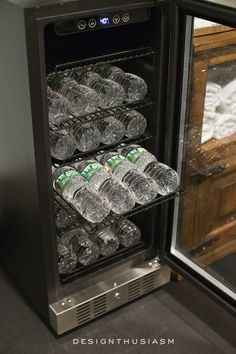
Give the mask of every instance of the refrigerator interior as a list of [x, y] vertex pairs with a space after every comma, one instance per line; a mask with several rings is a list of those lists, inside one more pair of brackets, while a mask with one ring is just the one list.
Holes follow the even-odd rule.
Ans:
[[[102, 110], [83, 116], [71, 118], [69, 122], [64, 123], [59, 127], [53, 127], [56, 131], [62, 128], [67, 128], [74, 124], [100, 120], [108, 116], [134, 109], [143, 114], [147, 120], [147, 130], [143, 135], [133, 138], [124, 138], [116, 144], [106, 145], [101, 144], [96, 150], [87, 152], [76, 151], [72, 158], [62, 161], [53, 159], [52, 163], [54, 167], [69, 165], [87, 158], [93, 158], [102, 152], [117, 151], [118, 147], [123, 147], [131, 143], [140, 144], [163, 162], [163, 139], [165, 133], [165, 122], [160, 115], [160, 108], [163, 102], [160, 102], [162, 83], [158, 79], [160, 75], [161, 29], [161, 11], [157, 8], [152, 8], [148, 13], [148, 19], [142, 22], [108, 28], [104, 28], [82, 32], [65, 34], [63, 32], [70, 31], [70, 23], [64, 22], [47, 24], [44, 31], [46, 69], [48, 78], [57, 73], [67, 73], [77, 68], [85, 68], [90, 70], [96, 65], [107, 63], [117, 66], [125, 71], [138, 75], [144, 79], [148, 87], [148, 92], [144, 100], [131, 103], [124, 103], [120, 106]], [[114, 266], [139, 254], [143, 254], [143, 261], [157, 256], [160, 238], [160, 204], [179, 195], [179, 191], [166, 196], [157, 196], [155, 200], [143, 206], [136, 204], [131, 211], [121, 216], [111, 212], [101, 224], [86, 223], [87, 230], [91, 233], [110, 225], [119, 219], [127, 218], [134, 222], [142, 232], [142, 238], [136, 245], [130, 248], [119, 247], [115, 254], [106, 257], [102, 256], [94, 263], [88, 266], [77, 265], [73, 273], [60, 276], [61, 284], [67, 284], [72, 281], [105, 268]], [[55, 208], [64, 208], [68, 214], [76, 215], [74, 228], [81, 218], [71, 206], [59, 196], [55, 194]]]

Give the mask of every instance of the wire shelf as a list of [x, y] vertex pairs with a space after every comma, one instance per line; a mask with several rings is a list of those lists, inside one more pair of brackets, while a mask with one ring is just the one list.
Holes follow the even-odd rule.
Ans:
[[176, 198], [182, 195], [183, 193], [182, 189], [179, 188], [173, 193], [163, 196], [158, 195], [154, 200], [150, 202], [143, 205], [136, 204], [133, 209], [121, 215], [116, 214], [112, 212], [100, 223], [97, 224], [93, 224], [84, 219], [74, 206], [55, 192], [56, 198], [54, 198], [55, 202], [62, 208], [65, 209], [68, 214], [75, 218], [75, 227], [78, 222], [82, 222], [88, 232], [91, 233], [109, 226], [116, 222], [125, 218], [128, 218], [148, 210], [156, 206]]
[[84, 152], [80, 152], [76, 153], [71, 157], [62, 161], [54, 159], [52, 161], [53, 166], [57, 168], [57, 167], [66, 165], [70, 165], [80, 161], [83, 159], [95, 158], [94, 157], [101, 154], [110, 152], [115, 151], [120, 148], [124, 148], [126, 146], [130, 144], [139, 144], [152, 138], [152, 136], [150, 133], [146, 132], [146, 133], [138, 137], [134, 138], [125, 138], [121, 140], [117, 143], [108, 145], [101, 144], [98, 148], [92, 151]]
[[[65, 210], [68, 214], [74, 221], [69, 227], [60, 230], [57, 230], [58, 234], [66, 232], [77, 227], [82, 224], [85, 230], [90, 234], [109, 226], [125, 218], [129, 218], [139, 213], [144, 212], [154, 207], [163, 203], [174, 199], [182, 195], [183, 191], [179, 189], [174, 193], [170, 194], [166, 196], [158, 196], [156, 199], [149, 203], [144, 205], [137, 205], [130, 211], [122, 215], [118, 215], [111, 212], [109, 216], [102, 222], [98, 224], [93, 224], [88, 222], [80, 215], [76, 209], [60, 196], [55, 192], [54, 201], [56, 208], [61, 208]], [[91, 272], [97, 270], [98, 268], [119, 260], [143, 250], [148, 248], [148, 244], [143, 241], [145, 240], [140, 240], [135, 246], [128, 248], [121, 246], [118, 249], [115, 253], [111, 255], [106, 257], [102, 256], [93, 264], [88, 266], [84, 266], [78, 263], [76, 268], [69, 274], [64, 275], [60, 275], [60, 277], [62, 284], [66, 284], [70, 282], [79, 276], [83, 276], [87, 274], [91, 274]]]
[[89, 122], [93, 122], [97, 120], [101, 120], [109, 116], [117, 116], [125, 112], [132, 110], [137, 110], [148, 106], [152, 106], [152, 105], [157, 102], [152, 100], [148, 97], [145, 97], [143, 100], [134, 102], [135, 103], [125, 103], [121, 105], [107, 109], [100, 109], [95, 112], [81, 116], [73, 116], [73, 115], [64, 122], [57, 126], [57, 125], [50, 124], [50, 129], [54, 131], [59, 131], [63, 129], [68, 129], [75, 125], [88, 123]]
[[84, 68], [89, 69], [97, 65], [110, 64], [132, 60], [141, 58], [157, 54], [157, 52], [150, 47], [142, 47], [142, 48], [124, 51], [116, 53], [100, 56], [95, 57], [88, 59], [88, 58], [70, 62], [56, 65], [55, 70], [48, 75], [49, 79], [52, 75], [64, 73], [65, 74], [69, 74], [75, 70], [84, 69]]
[[107, 265], [113, 263], [122, 259], [124, 259], [133, 254], [137, 254], [137, 252], [146, 249], [148, 246], [145, 242], [141, 241], [134, 246], [130, 248], [127, 248], [120, 246], [118, 250], [113, 254], [109, 256], [100, 256], [97, 261], [92, 264], [88, 266], [83, 266], [78, 263], [76, 268], [69, 274], [64, 275], [60, 275], [60, 279], [62, 284], [66, 284], [70, 282], [79, 277], [84, 276], [88, 274], [90, 274], [95, 271], [103, 268]]

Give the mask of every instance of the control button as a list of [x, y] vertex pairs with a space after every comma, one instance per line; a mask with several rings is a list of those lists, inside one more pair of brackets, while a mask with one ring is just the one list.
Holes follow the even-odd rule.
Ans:
[[81, 20], [78, 22], [78, 26], [79, 30], [84, 30], [86, 28], [86, 24], [87, 25], [85, 20]]
[[128, 13], [124, 13], [122, 16], [122, 21], [126, 23], [130, 21], [130, 14]]
[[94, 19], [90, 19], [88, 23], [89, 27], [92, 28], [96, 27], [97, 23], [98, 22]]
[[118, 15], [114, 15], [112, 19], [112, 20], [114, 24], [118, 24], [120, 21], [120, 16]]

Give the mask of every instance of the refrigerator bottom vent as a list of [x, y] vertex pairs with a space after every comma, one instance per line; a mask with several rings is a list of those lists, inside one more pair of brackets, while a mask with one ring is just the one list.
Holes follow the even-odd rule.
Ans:
[[77, 322], [78, 326], [83, 324], [93, 319], [94, 318], [98, 317], [107, 312], [107, 300], [106, 295], [102, 295], [97, 298], [77, 307], [77, 314], [76, 312]]
[[91, 312], [90, 303], [87, 303], [78, 307], [77, 308], [77, 321], [78, 325], [81, 325], [87, 322], [91, 319]]
[[153, 273], [147, 275], [142, 278], [139, 279], [130, 283], [128, 289], [128, 300], [131, 301], [149, 292], [150, 292], [156, 288], [155, 283], [155, 279], [157, 275], [154, 271]]
[[170, 277], [170, 269], [166, 266], [160, 265], [158, 258], [150, 262], [150, 261], [126, 270], [120, 273], [115, 269], [111, 276], [106, 278], [104, 272], [104, 281], [98, 283], [92, 286], [85, 288], [70, 296], [50, 305], [50, 316], [51, 324], [58, 335], [62, 334], [74, 328], [82, 325], [105, 314], [110, 311], [134, 300], [141, 296], [146, 294], [163, 285], [169, 281]]

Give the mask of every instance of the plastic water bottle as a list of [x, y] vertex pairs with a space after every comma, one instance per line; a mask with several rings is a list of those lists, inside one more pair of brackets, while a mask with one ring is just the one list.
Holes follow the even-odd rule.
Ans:
[[55, 223], [57, 228], [60, 229], [66, 229], [71, 227], [75, 224], [76, 220], [76, 216], [74, 215], [73, 215], [63, 208], [58, 208], [55, 204]]
[[99, 192], [102, 196], [106, 198], [109, 204], [111, 210], [117, 214], [122, 214], [130, 210], [134, 207], [135, 203], [135, 199], [134, 195], [130, 192], [128, 188], [116, 179], [114, 177], [111, 173], [108, 172], [106, 168], [101, 165], [98, 161], [94, 160], [86, 160], [88, 161], [83, 161], [76, 164], [76, 167], [81, 176], [92, 186], [92, 188]]
[[50, 114], [49, 115], [49, 125], [53, 130], [61, 128], [63, 124], [68, 122], [70, 118], [71, 117], [67, 114], [59, 112], [60, 113]]
[[131, 247], [135, 245], [140, 241], [141, 237], [141, 232], [137, 226], [134, 223], [127, 219], [124, 219], [119, 221], [113, 226], [113, 230], [116, 235], [118, 238], [120, 244], [126, 248]]
[[86, 123], [82, 124], [80, 123], [78, 124], [73, 126], [68, 129], [69, 133], [75, 137], [77, 143], [76, 146], [78, 150], [83, 152], [95, 150], [100, 144], [101, 138], [101, 134], [97, 127], [94, 124], [90, 123]]
[[49, 133], [49, 139], [51, 154], [52, 157], [59, 160], [64, 160], [69, 158], [72, 157], [76, 149], [77, 145], [75, 138], [71, 135], [67, 133], [64, 131], [59, 132], [55, 132], [50, 130]]
[[68, 116], [72, 113], [72, 107], [69, 101], [63, 96], [57, 92], [53, 91], [49, 86], [47, 89], [48, 106], [49, 112], [49, 116], [50, 120], [54, 120], [54, 116], [59, 114], [63, 115]]
[[108, 227], [98, 231], [92, 235], [91, 234], [92, 239], [96, 244], [98, 247], [100, 254], [104, 256], [109, 256], [115, 253], [119, 246], [119, 241], [117, 237], [112, 230], [111, 227]]
[[114, 144], [118, 142], [124, 137], [125, 129], [123, 124], [117, 119], [111, 116], [110, 116], [98, 121], [98, 127], [100, 131], [101, 135], [101, 141], [102, 143], [107, 145], [112, 144]]
[[142, 135], [145, 131], [147, 126], [147, 121], [145, 117], [140, 113], [134, 110], [133, 110], [122, 113], [118, 118], [125, 128], [125, 135], [128, 137], [134, 137]]
[[102, 78], [98, 73], [93, 72], [89, 72], [82, 73], [78, 72], [74, 74], [76, 79], [80, 83], [87, 86], [96, 91], [100, 99], [99, 104], [101, 108], [108, 108], [120, 105], [122, 104], [125, 98], [125, 93], [123, 88], [117, 83], [111, 80]]
[[76, 255], [70, 247], [68, 247], [62, 243], [59, 237], [57, 239], [58, 263], [59, 274], [70, 274], [76, 267], [77, 263], [77, 259]]
[[178, 187], [180, 183], [180, 179], [176, 171], [164, 164], [157, 161], [156, 157], [150, 153], [145, 149], [138, 145], [130, 145], [122, 150], [122, 154], [131, 162], [134, 164], [137, 169], [153, 179], [157, 186], [158, 193], [162, 195], [166, 195], [175, 191]]
[[147, 85], [145, 81], [140, 77], [134, 74], [130, 73], [126, 73], [121, 69], [117, 67], [108, 65], [104, 65], [104, 66], [97, 67], [95, 70], [103, 76], [118, 83], [121, 87], [122, 86], [125, 92], [126, 97], [126, 101], [131, 102], [133, 102], [141, 100], [146, 96], [147, 92]]
[[69, 76], [64, 75], [60, 74], [56, 74], [49, 77], [48, 81], [48, 85], [52, 90], [56, 91], [62, 95], [67, 98], [71, 105], [73, 114], [79, 116], [94, 112], [98, 109], [100, 99], [96, 92], [92, 89], [84, 85], [78, 84], [74, 79]]
[[149, 202], [155, 198], [157, 194], [154, 183], [148, 178], [137, 170], [134, 167], [130, 161], [120, 154], [115, 152], [111, 152], [103, 155], [100, 155], [97, 157], [98, 161], [106, 167], [115, 177], [129, 188], [133, 193], [135, 197], [135, 201], [140, 204], [144, 204]]
[[99, 255], [99, 250], [97, 245], [91, 240], [90, 239], [88, 233], [81, 227], [76, 228], [65, 233], [61, 236], [61, 242], [63, 242], [67, 247], [71, 247], [71, 248], [76, 255], [78, 262], [85, 266], [92, 264], [98, 259]]
[[75, 169], [70, 166], [65, 166], [58, 169], [53, 173], [53, 185], [55, 190], [70, 203], [75, 207], [84, 218], [92, 223], [99, 223], [109, 214], [110, 210], [109, 206], [106, 200], [92, 189], [86, 181], [81, 176]]

